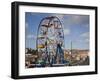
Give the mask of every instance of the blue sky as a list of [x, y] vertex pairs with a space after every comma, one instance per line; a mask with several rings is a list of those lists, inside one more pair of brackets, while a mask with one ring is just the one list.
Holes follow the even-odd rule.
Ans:
[[66, 49], [70, 49], [71, 47], [71, 42], [72, 40], [73, 48], [76, 49], [89, 49], [89, 16], [87, 15], [82, 15], [76, 14], [78, 15], [70, 14], [63, 14], [47, 13], [40, 13], [26, 12], [25, 15], [25, 40], [26, 48], [32, 48], [36, 49], [36, 43], [37, 31], [40, 21], [44, 18], [48, 16], [57, 16], [60, 20], [63, 26], [64, 32], [64, 39], [65, 47]]

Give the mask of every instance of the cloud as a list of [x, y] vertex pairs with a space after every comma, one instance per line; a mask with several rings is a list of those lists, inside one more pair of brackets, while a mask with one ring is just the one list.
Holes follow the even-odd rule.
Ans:
[[86, 24], [83, 26], [88, 28], [89, 26], [89, 24]]
[[63, 14], [59, 14], [54, 16], [58, 17], [61, 21], [64, 17], [64, 15]]
[[89, 32], [84, 32], [86, 33], [83, 33], [80, 35], [83, 39], [84, 42], [89, 42]]
[[27, 35], [27, 39], [36, 39], [36, 36], [32, 34], [28, 34], [30, 35]]
[[84, 42], [89, 42], [89, 38], [88, 38], [84, 40], [86, 41]]
[[27, 22], [25, 24], [25, 28], [28, 28], [29, 26]]
[[71, 25], [82, 24], [80, 25], [84, 24], [82, 25], [87, 25], [88, 28], [89, 20], [89, 16], [87, 15], [67, 15], [66, 17], [68, 18], [66, 18], [64, 23], [67, 23], [67, 25]]
[[64, 28], [64, 35], [69, 35], [70, 34], [70, 30], [66, 28], [65, 30]]
[[52, 13], [51, 16], [55, 16], [59, 18], [60, 21], [63, 21], [65, 15], [63, 14], [58, 14]]
[[84, 32], [86, 33], [82, 33], [81, 36], [81, 37], [88, 38], [89, 38], [89, 32]]
[[85, 38], [83, 39], [77, 40], [77, 42], [84, 43], [88, 43], [89, 42], [89, 38]]

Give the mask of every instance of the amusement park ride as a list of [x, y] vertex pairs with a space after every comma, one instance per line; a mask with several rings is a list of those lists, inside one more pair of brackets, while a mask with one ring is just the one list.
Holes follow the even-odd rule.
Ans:
[[52, 17], [46, 17], [42, 19], [39, 25], [38, 29], [37, 42], [38, 58], [37, 60], [38, 64], [42, 64], [44, 66], [51, 66], [58, 65], [62, 65], [66, 63], [64, 59], [64, 34], [62, 24], [59, 19], [59, 18], [55, 16], [50, 16]]

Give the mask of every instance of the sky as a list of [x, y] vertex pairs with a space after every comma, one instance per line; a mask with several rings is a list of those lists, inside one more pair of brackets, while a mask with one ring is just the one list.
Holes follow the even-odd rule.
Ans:
[[64, 14], [48, 13], [38, 13], [30, 12], [26, 12], [25, 15], [25, 47], [28, 48], [36, 49], [36, 43], [37, 33], [38, 27], [40, 23], [41, 20], [46, 17], [51, 16], [55, 16], [59, 18], [62, 24], [64, 32], [64, 39], [65, 49], [70, 49], [71, 47], [71, 41], [72, 43], [72, 48], [75, 49], [89, 49], [89, 15], [71, 14]]

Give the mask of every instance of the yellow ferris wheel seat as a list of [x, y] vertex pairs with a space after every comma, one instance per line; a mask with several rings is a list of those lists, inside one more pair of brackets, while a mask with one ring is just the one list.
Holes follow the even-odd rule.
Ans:
[[37, 46], [39, 47], [37, 48], [45, 48], [45, 45], [41, 44]]

